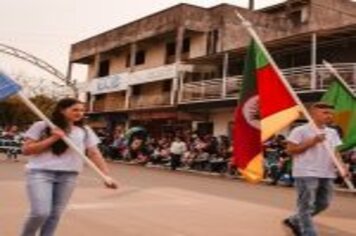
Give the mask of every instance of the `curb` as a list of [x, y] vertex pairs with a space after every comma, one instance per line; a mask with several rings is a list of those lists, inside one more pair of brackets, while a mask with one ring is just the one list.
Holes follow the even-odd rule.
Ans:
[[[222, 178], [232, 180], [236, 180], [243, 181], [243, 178], [238, 176], [232, 176], [225, 174], [214, 173], [201, 171], [186, 169], [178, 168], [176, 171], [178, 172], [190, 174], [194, 175], [210, 177], [215, 178]], [[144, 165], [146, 166], [139, 165], [135, 163], [130, 163], [125, 161], [117, 160], [110, 160], [109, 162], [116, 164], [121, 164], [130, 166], [145, 167], [143, 168], [155, 169], [164, 170], [168, 171], [169, 169], [170, 168], [158, 165]], [[356, 190], [354, 191], [342, 188], [335, 188], [335, 191], [338, 195], [343, 196], [352, 197], [356, 197]], [[263, 180], [262, 183], [267, 186], [268, 186], [268, 180]], [[286, 187], [280, 185], [277, 187]]]

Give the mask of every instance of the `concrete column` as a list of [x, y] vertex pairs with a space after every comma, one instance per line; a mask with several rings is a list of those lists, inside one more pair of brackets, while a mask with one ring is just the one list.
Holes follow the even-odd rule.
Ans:
[[99, 66], [100, 68], [101, 54], [99, 53], [95, 55], [94, 62], [94, 78], [100, 77], [99, 76], [99, 68], [100, 70]]
[[254, 5], [255, 0], [249, 0], [249, 10], [253, 11], [254, 9], [254, 7], [255, 3]]
[[130, 72], [133, 72], [135, 69], [136, 58], [137, 48], [137, 44], [138, 43], [134, 42], [130, 45]]
[[73, 63], [70, 60], [68, 63], [67, 72], [65, 80], [66, 80], [66, 84], [69, 85], [71, 83], [72, 83], [73, 89], [74, 97], [79, 98], [80, 95], [78, 90], [76, 82], [78, 82], [72, 78]]
[[130, 103], [129, 103], [131, 98], [132, 92], [132, 87], [130, 86], [129, 85], [126, 91], [125, 98], [125, 108], [126, 110], [130, 108]]
[[221, 93], [222, 98], [226, 98], [227, 88], [227, 79], [229, 64], [229, 54], [227, 53], [224, 54], [223, 64], [222, 81], [222, 95]]
[[225, 49], [223, 49], [224, 33], [224, 27], [222, 22], [221, 25], [222, 23], [222, 27], [218, 29], [218, 37], [217, 41], [218, 39], [217, 46], [218, 44], [217, 52], [221, 52]]
[[183, 26], [181, 26], [177, 29], [176, 42], [175, 57], [175, 61], [176, 63], [180, 63], [182, 55], [183, 44], [185, 29]]
[[72, 72], [73, 64], [70, 60], [68, 64], [66, 78], [67, 82], [71, 81], [72, 76]]
[[172, 79], [172, 85], [170, 100], [170, 104], [173, 106], [175, 103], [175, 99], [177, 91], [178, 85], [178, 79], [177, 79], [179, 75], [177, 75], [177, 77]]
[[94, 108], [94, 104], [96, 96], [92, 94], [91, 94], [89, 102], [89, 111], [92, 112], [93, 112]]
[[201, 99], [205, 99], [205, 85], [204, 80], [201, 80], [200, 83], [201, 88], [200, 89], [201, 95]]
[[317, 34], [315, 33], [313, 33], [311, 37], [312, 44], [311, 45], [311, 82], [311, 89], [314, 90], [317, 88], [317, 66], [316, 68], [317, 62]]
[[180, 74], [180, 66], [182, 55], [183, 44], [184, 38], [185, 29], [183, 26], [179, 26], [177, 30], [176, 40], [175, 57], [175, 66], [176, 74], [172, 81], [172, 86], [170, 102], [171, 105], [174, 105], [176, 100], [178, 87], [178, 82]]
[[178, 103], [180, 103], [181, 102], [183, 98], [184, 88], [184, 76], [185, 72], [183, 71], [181, 71], [179, 77], [179, 81], [178, 96]]

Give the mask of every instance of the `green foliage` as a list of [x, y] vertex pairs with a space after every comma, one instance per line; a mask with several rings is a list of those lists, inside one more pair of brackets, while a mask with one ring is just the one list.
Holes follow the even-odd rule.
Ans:
[[[39, 118], [33, 114], [30, 109], [26, 107], [18, 97], [14, 96], [6, 100], [0, 102], [0, 125], [2, 126], [9, 125], [13, 124], [21, 126], [26, 125], [32, 123]], [[50, 116], [55, 105], [56, 101], [44, 95], [38, 95], [29, 99], [47, 116]]]

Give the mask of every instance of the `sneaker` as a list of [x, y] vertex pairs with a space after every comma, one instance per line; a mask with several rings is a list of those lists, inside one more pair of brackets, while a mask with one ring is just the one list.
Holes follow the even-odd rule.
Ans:
[[292, 223], [290, 219], [285, 219], [284, 221], [283, 219], [283, 224], [291, 230], [295, 236], [300, 236], [302, 235], [299, 227]]

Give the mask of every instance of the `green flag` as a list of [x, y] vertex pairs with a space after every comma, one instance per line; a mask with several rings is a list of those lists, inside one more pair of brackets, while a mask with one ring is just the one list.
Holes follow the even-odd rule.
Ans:
[[346, 151], [351, 149], [356, 146], [356, 98], [337, 78], [335, 80], [328, 90], [324, 95], [321, 100], [335, 107], [335, 123], [342, 129], [343, 137], [342, 136], [343, 144], [339, 148], [340, 151]]

